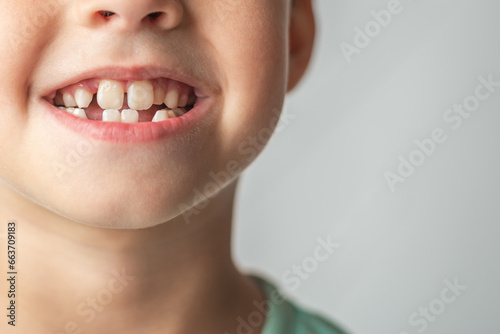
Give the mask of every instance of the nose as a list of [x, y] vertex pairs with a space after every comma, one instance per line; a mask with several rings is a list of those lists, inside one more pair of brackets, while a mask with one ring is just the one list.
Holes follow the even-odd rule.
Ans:
[[169, 30], [174, 28], [179, 25], [183, 17], [183, 7], [178, 0], [77, 0], [75, 9], [76, 21], [85, 26], [91, 28], [95, 28], [105, 26], [115, 32], [129, 32], [139, 30], [143, 28], [154, 28], [162, 30]]

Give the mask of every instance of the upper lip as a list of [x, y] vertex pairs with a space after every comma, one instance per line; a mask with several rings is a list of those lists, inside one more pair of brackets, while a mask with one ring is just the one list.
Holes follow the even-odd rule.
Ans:
[[53, 97], [58, 90], [85, 80], [92, 79], [105, 79], [121, 81], [133, 81], [150, 80], [158, 78], [166, 78], [178, 81], [194, 88], [195, 94], [199, 97], [204, 97], [209, 96], [211, 88], [200, 79], [188, 74], [182, 74], [168, 68], [157, 66], [110, 66], [106, 67], [99, 67], [82, 72], [72, 74], [70, 78], [55, 84], [42, 92], [42, 97]]

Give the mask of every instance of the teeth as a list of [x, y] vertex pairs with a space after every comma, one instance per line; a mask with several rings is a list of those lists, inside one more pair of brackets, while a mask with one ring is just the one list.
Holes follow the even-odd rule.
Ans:
[[158, 105], [160, 105], [164, 103], [165, 97], [165, 91], [163, 87], [164, 86], [159, 85], [155, 88], [154, 93], [154, 100], [153, 104]]
[[190, 96], [186, 93], [184, 93], [180, 95], [178, 103], [178, 107], [186, 107], [189, 97]]
[[168, 109], [167, 112], [167, 116], [168, 114], [169, 118], [176, 118], [177, 116], [173, 110]]
[[99, 85], [97, 96], [97, 101], [99, 105], [102, 109], [121, 109], [123, 105], [124, 94], [124, 90], [122, 86], [119, 82], [111, 80], [102, 80]]
[[180, 108], [175, 108], [177, 109], [173, 109], [173, 111], [177, 117], [179, 117], [185, 114], [185, 111], [184, 110]]
[[105, 122], [121, 122], [121, 116], [120, 111], [119, 111], [115, 109], [106, 109], [105, 111], [104, 109], [102, 116], [102, 120]]
[[163, 110], [158, 110], [154, 116], [152, 120], [152, 122], [159, 122], [164, 121], [168, 119], [169, 119], [169, 117], [166, 109], [161, 109]]
[[196, 97], [195, 95], [191, 95], [188, 100], [187, 105], [191, 106], [195, 104], [194, 103], [196, 102]]
[[87, 108], [90, 104], [91, 103], [93, 98], [93, 94], [90, 93], [83, 89], [77, 89], [75, 92], [75, 96], [76, 104], [77, 104], [79, 108]]
[[65, 93], [63, 96], [63, 101], [65, 106], [68, 107], [76, 107], [77, 105], [77, 104], [72, 94], [68, 93]]
[[58, 106], [62, 106], [64, 105], [64, 101], [62, 95], [58, 94], [57, 94], [54, 99], [54, 105]]
[[84, 110], [84, 109], [75, 108], [73, 111], [73, 115], [74, 115], [82, 119], [88, 119], [86, 114]]
[[132, 83], [129, 87], [127, 92], [128, 104], [129, 108], [136, 110], [146, 110], [150, 108], [153, 104], [155, 96], [154, 95], [153, 86], [151, 82], [147, 80], [143, 81], [137, 81]]
[[124, 123], [138, 123], [139, 118], [139, 114], [137, 110], [129, 109], [124, 109], [121, 113], [121, 121]]
[[[196, 101], [196, 96], [192, 93], [187, 92], [183, 89], [180, 91], [176, 84], [172, 83], [168, 89], [159, 83], [155, 84], [148, 80], [130, 82], [126, 93], [124, 87], [126, 83], [113, 80], [102, 80], [99, 84], [96, 101], [99, 106], [103, 109], [102, 116], [102, 122], [109, 122], [139, 123], [139, 111], [149, 109], [154, 105], [160, 105], [165, 104], [166, 108], [161, 110], [157, 110], [151, 122], [161, 122], [172, 118], [176, 118], [185, 115], [187, 106], [192, 106]], [[89, 107], [93, 100], [93, 94], [85, 89], [81, 83], [75, 89], [74, 94], [68, 93], [56, 92], [53, 101], [54, 105], [70, 114], [83, 119], [88, 119], [85, 109]], [[124, 104], [124, 95], [127, 99], [128, 109], [121, 110]]]
[[178, 90], [174, 88], [175, 89], [171, 89], [167, 94], [165, 99], [165, 103], [167, 107], [172, 109], [178, 107], [179, 94]]

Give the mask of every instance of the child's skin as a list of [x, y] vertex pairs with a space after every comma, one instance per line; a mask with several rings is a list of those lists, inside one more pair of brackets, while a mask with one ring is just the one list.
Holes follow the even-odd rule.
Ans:
[[[234, 266], [230, 253], [231, 216], [237, 176], [225, 185], [220, 185], [203, 209], [188, 213], [178, 211], [196, 205], [194, 189], [201, 189], [212, 180], [208, 173], [228, 170], [225, 164], [234, 159], [243, 170], [254, 157], [237, 150], [241, 143], [269, 127], [283, 103], [284, 95], [298, 83], [308, 64], [314, 40], [314, 22], [310, 0], [297, 0], [293, 8], [288, 0], [107, 0], [11, 0], [0, 2], [0, 79], [1, 120], [0, 125], [0, 218], [3, 234], [10, 219], [18, 222], [17, 263], [19, 271], [16, 327], [8, 326], [4, 314], [0, 325], [1, 333], [119, 333], [123, 334], [214, 333], [236, 333], [238, 315], [244, 317], [256, 309], [252, 302], [264, 300], [261, 290]], [[193, 86], [203, 88], [210, 107], [203, 120], [187, 131], [148, 142], [108, 142], [67, 128], [53, 118], [42, 105], [42, 97], [53, 88], [59, 88], [76, 76], [113, 66], [134, 79], [153, 79], [158, 68], [166, 68], [195, 79]], [[113, 269], [134, 277], [115, 287], [111, 302], [103, 307], [97, 306], [94, 316], [78, 313], [77, 309], [109, 287]], [[91, 143], [91, 151], [67, 171], [54, 169], [54, 162], [65, 162], [69, 150]], [[5, 313], [7, 287], [3, 278], [0, 302]], [[106, 19], [98, 14], [102, 9], [116, 14]], [[106, 74], [95, 72], [89, 78], [107, 79]], [[147, 15], [161, 11], [163, 16], [153, 19]]]

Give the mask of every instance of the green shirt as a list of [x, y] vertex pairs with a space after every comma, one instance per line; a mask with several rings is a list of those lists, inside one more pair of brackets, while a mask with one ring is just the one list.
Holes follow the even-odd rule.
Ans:
[[[304, 309], [282, 296], [278, 289], [273, 284], [266, 280], [253, 274], [248, 275], [255, 280], [263, 290], [266, 296], [267, 305], [265, 307], [261, 306], [261, 310], [267, 310], [267, 316], [265, 320], [262, 334], [345, 334], [347, 333], [338, 326], [334, 324], [321, 315], [315, 313]], [[250, 317], [248, 320], [251, 321]]]

